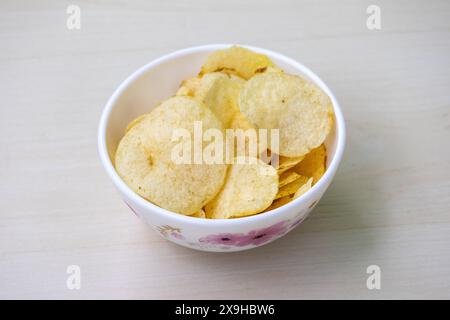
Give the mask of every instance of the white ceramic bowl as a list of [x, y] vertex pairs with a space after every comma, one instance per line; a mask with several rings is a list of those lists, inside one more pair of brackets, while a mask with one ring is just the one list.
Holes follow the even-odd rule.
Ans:
[[98, 147], [102, 163], [125, 202], [139, 217], [165, 238], [177, 244], [194, 249], [207, 251], [224, 252], [239, 251], [254, 248], [272, 241], [283, 236], [302, 222], [324, 194], [335, 174], [342, 157], [345, 143], [345, 126], [343, 116], [337, 100], [322, 80], [310, 70], [301, 64], [279, 53], [254, 47], [244, 46], [257, 52], [265, 54], [271, 58], [274, 63], [289, 73], [300, 75], [312, 81], [325, 91], [332, 100], [335, 117], [335, 127], [325, 142], [327, 149], [327, 169], [324, 175], [308, 192], [291, 202], [272, 211], [252, 216], [234, 219], [221, 219], [215, 220], [195, 218], [178, 214], [159, 207], [142, 198], [127, 186], [117, 173], [111, 160], [128, 123], [139, 115], [147, 112], [159, 102], [173, 95], [182, 80], [196, 75], [209, 52], [231, 46], [227, 44], [217, 44], [189, 48], [166, 55], [149, 63], [133, 73], [116, 89], [105, 106], [100, 122], [98, 136]]

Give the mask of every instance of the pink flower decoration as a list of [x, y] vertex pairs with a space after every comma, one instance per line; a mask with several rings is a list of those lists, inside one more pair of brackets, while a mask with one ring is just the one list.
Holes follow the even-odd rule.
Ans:
[[245, 235], [241, 234], [225, 233], [221, 233], [223, 234], [210, 235], [203, 237], [199, 239], [199, 242], [212, 244], [219, 245], [236, 245], [245, 238]]
[[282, 221], [271, 226], [264, 228], [253, 230], [246, 234], [238, 233], [225, 233], [213, 235], [209, 235], [199, 239], [199, 242], [211, 244], [216, 245], [242, 246], [253, 245], [255, 246], [263, 244], [272, 240], [286, 233], [289, 229], [286, 221]]
[[181, 240], [185, 239], [184, 238], [184, 237], [181, 233], [177, 232], [171, 232], [170, 235], [171, 236], [174, 238]]
[[288, 231], [288, 227], [285, 221], [283, 221], [268, 227], [250, 231], [237, 245], [240, 246], [255, 245], [255, 246], [263, 244], [272, 240], [284, 234]]

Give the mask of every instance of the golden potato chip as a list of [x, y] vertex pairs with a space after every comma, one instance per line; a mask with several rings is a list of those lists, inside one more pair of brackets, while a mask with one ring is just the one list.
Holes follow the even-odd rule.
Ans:
[[313, 184], [317, 183], [317, 182], [325, 172], [326, 160], [326, 149], [323, 144], [317, 148], [313, 149], [311, 152], [306, 155], [304, 159], [300, 163], [295, 166], [293, 170], [298, 174], [313, 178]]
[[[238, 46], [210, 53], [198, 76], [183, 80], [175, 96], [163, 102], [149, 113], [136, 118], [128, 124], [125, 135], [120, 142], [115, 155], [115, 166], [118, 173], [133, 190], [147, 200], [165, 209], [199, 218], [237, 218], [272, 210], [288, 203], [311, 189], [324, 173], [326, 168], [326, 151], [323, 143], [332, 128], [334, 118], [330, 98], [314, 84], [300, 77], [287, 74], [266, 56]], [[212, 135], [218, 131], [206, 131], [210, 129], [216, 129], [225, 134], [219, 149], [209, 147], [217, 141], [202, 137], [200, 151], [192, 138], [200, 121], [202, 131]], [[219, 164], [206, 164], [204, 151], [209, 150], [213, 158], [223, 146], [225, 150], [225, 164], [234, 159], [233, 165]], [[278, 133], [274, 129], [279, 129], [279, 146], [271, 134]], [[267, 129], [268, 137], [261, 136], [266, 131], [257, 129]]]
[[[276, 198], [273, 202], [264, 212], [270, 211], [280, 207], [288, 203], [297, 198], [311, 189], [312, 183], [312, 178], [309, 178], [304, 184], [300, 185], [300, 187], [294, 192], [296, 193], [292, 192], [298, 185], [298, 184], [289, 188], [289, 190], [283, 190], [285, 194], [290, 192], [290, 195], [288, 195], [278, 198]], [[279, 182], [280, 188], [282, 185], [281, 180], [281, 176], [280, 179], [280, 184]], [[302, 178], [302, 183], [306, 180]], [[300, 177], [302, 176], [297, 176]]]
[[[265, 149], [262, 148], [258, 151], [260, 151], [259, 158], [264, 162], [268, 164], [270, 164], [271, 160], [272, 160], [271, 158], [272, 154], [270, 149], [267, 149], [267, 145]], [[261, 144], [262, 147], [265, 145]], [[280, 175], [279, 172], [278, 174]]]
[[246, 82], [246, 80], [235, 74], [227, 74], [230, 79], [234, 81], [243, 86]]
[[273, 166], [277, 169], [279, 175], [280, 175], [284, 172], [290, 169], [300, 162], [304, 159], [304, 156], [298, 157], [291, 157], [279, 156], [278, 161], [278, 167], [276, 164], [274, 159], [272, 159], [271, 164]]
[[290, 196], [287, 196], [274, 200], [272, 204], [265, 210], [263, 211], [266, 212], [272, 210], [273, 210], [282, 206], [292, 201], [292, 198]]
[[200, 78], [198, 77], [194, 77], [183, 81], [182, 82], [176, 94], [177, 95], [185, 95], [193, 97], [198, 89], [200, 85]]
[[285, 71], [280, 68], [275, 66], [270, 66], [265, 69], [267, 70], [264, 70], [264, 73], [274, 72], [277, 73], [282, 73]]
[[301, 186], [299, 188], [295, 193], [293, 197], [293, 199], [295, 199], [299, 197], [305, 193], [309, 190], [311, 189], [312, 185], [313, 178], [309, 178], [307, 182]]
[[331, 105], [317, 104], [312, 103], [313, 100], [308, 101], [300, 94], [291, 99], [288, 104], [288, 113], [291, 116], [283, 117], [280, 122], [280, 153], [286, 156], [292, 156], [305, 155], [315, 148], [321, 145], [325, 140], [331, 130], [333, 123], [333, 115]]
[[245, 114], [249, 121], [259, 128], [271, 129], [272, 128], [277, 128], [281, 117], [286, 111], [287, 100], [291, 97], [296, 95], [305, 81], [298, 77], [281, 73], [277, 73], [269, 72], [256, 75], [246, 82], [240, 96], [239, 105], [241, 112]]
[[243, 86], [241, 82], [237, 80], [234, 80], [225, 74], [217, 72], [215, 73], [210, 73], [206, 74], [202, 77], [195, 93], [195, 98], [203, 102], [215, 114], [218, 119], [222, 121], [224, 128], [228, 128], [234, 117], [239, 112], [239, 108], [237, 104], [238, 97]]
[[183, 86], [182, 86], [177, 90], [176, 95], [179, 96], [192, 96], [192, 93], [187, 87]]
[[[254, 126], [250, 123], [242, 113], [238, 112], [235, 115], [230, 124], [230, 129], [236, 130], [238, 129], [242, 129], [244, 133], [245, 137], [245, 146], [239, 145], [238, 139], [238, 135], [237, 131], [234, 131], [234, 156], [256, 156], [262, 160], [266, 163], [270, 163], [270, 155], [266, 155], [264, 158], [264, 152], [271, 152], [267, 148], [265, 141], [259, 140], [258, 132]], [[256, 138], [256, 150], [254, 155], [250, 150], [250, 139], [248, 139], [248, 130], [253, 130], [253, 134]], [[231, 142], [227, 140], [228, 144]]]
[[206, 218], [206, 214], [204, 210], [202, 208], [201, 210], [189, 216], [192, 216], [190, 217], [201, 218]]
[[139, 123], [144, 119], [147, 114], [144, 114], [140, 116], [131, 121], [127, 126], [125, 132], [127, 132], [133, 127]]
[[230, 124], [230, 128], [235, 129], [245, 129], [243, 130], [250, 129], [255, 129], [255, 128], [248, 120], [245, 116], [245, 115], [238, 111], [234, 116]]
[[227, 74], [226, 74], [222, 72], [211, 72], [213, 73], [209, 73], [197, 78], [198, 79], [198, 83], [195, 90], [195, 98], [198, 100], [203, 101], [206, 95], [217, 80], [220, 79], [228, 78]]
[[116, 152], [115, 161], [116, 170], [128, 186], [144, 198], [159, 206], [172, 211], [187, 215], [193, 214], [200, 211], [203, 206], [216, 196], [224, 182], [227, 166], [223, 164], [208, 165], [203, 163], [197, 164], [178, 164], [173, 161], [173, 151], [181, 142], [172, 139], [175, 130], [181, 129], [193, 135], [195, 121], [201, 121], [204, 130], [211, 128], [222, 129], [222, 125], [212, 112], [201, 103], [191, 98], [183, 96], [176, 96], [165, 101], [155, 108], [138, 123], [127, 132], [120, 142]]
[[280, 156], [297, 157], [304, 156], [312, 149], [322, 144], [331, 129], [333, 122], [333, 115], [331, 102], [327, 95], [316, 86], [297, 76], [273, 72], [256, 75], [246, 82], [239, 98], [239, 105], [241, 112], [245, 114], [249, 121], [258, 128], [273, 129], [279, 129], [280, 142], [279, 147]]
[[278, 176], [275, 169], [258, 159], [253, 159], [254, 163], [239, 164], [238, 159], [235, 159], [235, 163], [229, 167], [225, 183], [218, 195], [209, 203], [205, 207], [206, 217], [216, 219], [246, 216], [258, 213], [267, 208], [273, 201], [278, 189]]
[[276, 172], [280, 175], [284, 173], [293, 167], [286, 167], [284, 168], [276, 170], [278, 171]]
[[221, 71], [228, 73], [235, 74], [247, 80], [252, 77], [255, 73], [260, 72], [273, 65], [272, 61], [265, 55], [257, 53], [242, 47], [236, 46], [225, 49], [216, 51], [210, 54], [201, 69], [201, 75], [212, 72]]
[[281, 197], [289, 196], [293, 194], [302, 186], [308, 181], [308, 177], [303, 176], [299, 176], [297, 179], [290, 183], [280, 188], [275, 198], [276, 199], [283, 198]]
[[301, 176], [295, 172], [291, 171], [287, 171], [280, 175], [279, 180], [279, 188], [280, 188], [300, 178]]

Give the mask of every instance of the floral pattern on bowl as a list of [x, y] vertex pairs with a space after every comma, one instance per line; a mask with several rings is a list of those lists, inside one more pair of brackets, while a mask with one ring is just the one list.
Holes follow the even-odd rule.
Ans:
[[176, 239], [179, 240], [184, 240], [184, 236], [181, 233], [181, 229], [179, 228], [175, 228], [168, 225], [162, 225], [164, 226], [160, 226], [156, 227], [157, 231], [164, 237], [167, 238], [171, 237]]
[[271, 225], [267, 227], [252, 230], [246, 233], [224, 233], [212, 234], [199, 238], [197, 242], [187, 241], [183, 235], [181, 229], [167, 225], [157, 226], [156, 229], [164, 238], [171, 238], [177, 242], [186, 242], [185, 244], [191, 247], [196, 247], [202, 249], [218, 249], [225, 250], [240, 247], [256, 247], [270, 242], [284, 235], [293, 229], [306, 219], [308, 215], [308, 212], [299, 214], [296, 218], [289, 220], [285, 220]]
[[246, 234], [242, 233], [227, 233], [215, 234], [206, 236], [199, 239], [199, 242], [203, 243], [207, 243], [217, 245], [222, 245], [235, 246], [242, 247], [251, 245], [254, 246], [258, 246], [270, 241], [284, 234], [289, 231], [289, 221], [282, 221], [268, 227], [252, 230]]

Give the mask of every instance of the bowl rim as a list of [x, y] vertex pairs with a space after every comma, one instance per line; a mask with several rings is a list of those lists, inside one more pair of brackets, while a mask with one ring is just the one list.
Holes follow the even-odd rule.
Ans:
[[[190, 47], [172, 52], [153, 60], [139, 68], [126, 78], [114, 91], [108, 100], [102, 112], [98, 129], [98, 151], [103, 166], [116, 187], [128, 197], [150, 212], [155, 212], [161, 215], [188, 223], [203, 225], [217, 226], [224, 225], [233, 225], [260, 221], [281, 216], [286, 212], [290, 211], [301, 204], [310, 201], [316, 201], [315, 194], [333, 179], [335, 173], [341, 161], [344, 151], [346, 136], [346, 131], [344, 117], [340, 105], [332, 91], [329, 88], [318, 76], [307, 67], [293, 59], [288, 57], [283, 54], [270, 50], [248, 45], [236, 44], [209, 44], [198, 46]], [[196, 52], [211, 52], [229, 47], [234, 45], [237, 45], [266, 55], [270, 57], [274, 57], [299, 70], [328, 94], [332, 102], [335, 118], [335, 123], [337, 135], [336, 150], [333, 158], [324, 174], [318, 182], [309, 190], [304, 194], [290, 202], [280, 207], [270, 211], [258, 214], [232, 219], [204, 219], [183, 215], [160, 207], [143, 198], [136, 193], [124, 182], [115, 169], [110, 158], [106, 142], [106, 134], [109, 122], [111, 112], [115, 103], [118, 99], [132, 83], [147, 72], [161, 64]]]

